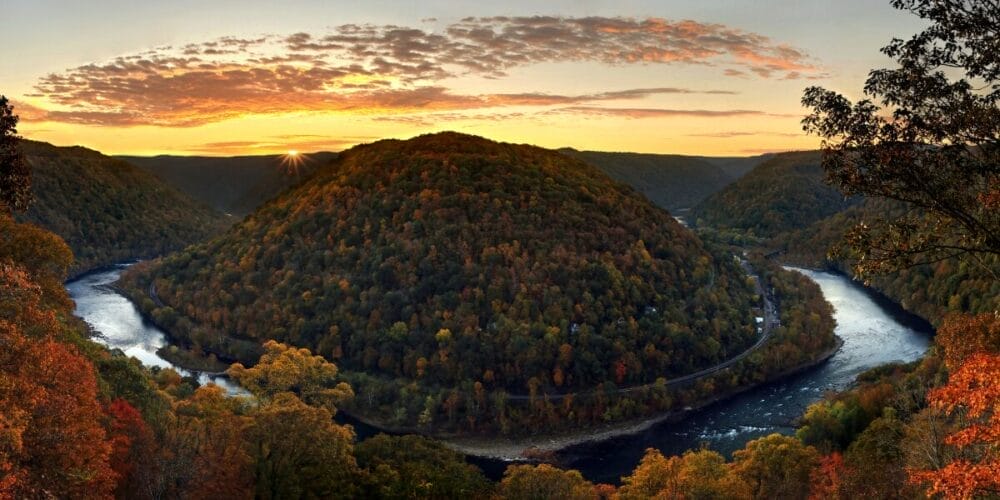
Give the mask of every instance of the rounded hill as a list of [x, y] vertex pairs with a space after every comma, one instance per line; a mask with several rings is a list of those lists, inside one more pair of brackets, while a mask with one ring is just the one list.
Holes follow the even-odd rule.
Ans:
[[152, 315], [184, 343], [232, 359], [248, 359], [254, 354], [247, 346], [270, 338], [310, 348], [338, 363], [345, 372], [433, 387], [526, 393], [540, 389], [563, 392], [591, 389], [607, 382], [622, 386], [690, 373], [738, 354], [754, 343], [753, 290], [732, 255], [715, 252], [645, 198], [591, 166], [554, 151], [528, 146], [499, 143], [468, 135], [441, 133], [404, 141], [388, 140], [349, 149], [308, 181], [270, 201], [218, 239], [191, 247], [131, 274], [137, 289], [153, 282], [159, 303]]
[[757, 166], [743, 177], [707, 198], [694, 208], [692, 214], [699, 224], [719, 229], [734, 229], [749, 232], [760, 237], [772, 237], [782, 232], [802, 228], [849, 207], [859, 200], [852, 198], [846, 198], [835, 188], [825, 183], [820, 153], [815, 151], [776, 154]]

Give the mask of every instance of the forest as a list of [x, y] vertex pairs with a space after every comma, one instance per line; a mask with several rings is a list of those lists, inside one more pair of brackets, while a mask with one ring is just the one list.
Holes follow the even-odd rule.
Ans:
[[[407, 429], [439, 427], [469, 431], [522, 431], [529, 420], [545, 428], [605, 422], [670, 407], [671, 396], [616, 397], [619, 387], [647, 386], [717, 364], [745, 350], [755, 341], [751, 310], [758, 302], [742, 269], [723, 247], [708, 247], [648, 201], [589, 165], [545, 149], [496, 143], [472, 136], [444, 133], [402, 141], [384, 141], [348, 150], [308, 181], [267, 204], [222, 237], [131, 270], [121, 282], [151, 317], [191, 350], [234, 361], [254, 362], [261, 341], [272, 339], [311, 349], [338, 364], [363, 396], [351, 409], [389, 425]], [[802, 357], [777, 359], [762, 370], [793, 367]], [[809, 333], [829, 344], [829, 328]], [[542, 403], [547, 395], [560, 397], [560, 404]]]
[[46, 143], [21, 140], [23, 154], [32, 171], [34, 202], [26, 212], [16, 215], [17, 220], [31, 222], [51, 231], [63, 238], [74, 252], [75, 258], [70, 270], [72, 275], [88, 270], [129, 260], [159, 256], [220, 233], [229, 223], [222, 215], [174, 190], [155, 177], [130, 164], [81, 147], [57, 147]]

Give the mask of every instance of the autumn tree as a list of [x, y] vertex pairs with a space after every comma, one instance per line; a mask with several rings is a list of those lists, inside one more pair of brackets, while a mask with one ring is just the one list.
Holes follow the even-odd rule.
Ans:
[[623, 478], [623, 485], [619, 492], [622, 499], [667, 498], [705, 499], [716, 498], [742, 499], [751, 497], [749, 485], [740, 478], [736, 476], [731, 467], [719, 453], [709, 450], [688, 451], [679, 456], [664, 457], [657, 449], [648, 449], [642, 460], [631, 475]]
[[111, 446], [100, 420], [102, 410], [97, 398], [97, 382], [93, 365], [71, 346], [53, 340], [54, 334], [62, 328], [53, 311], [44, 309], [41, 289], [33, 283], [25, 269], [0, 261], [0, 355], [0, 490], [0, 496], [28, 497], [33, 496], [87, 498], [109, 496], [114, 488], [115, 474], [110, 465]]
[[337, 380], [338, 369], [336, 365], [325, 360], [322, 356], [314, 355], [306, 348], [296, 348], [274, 341], [269, 341], [264, 344], [265, 352], [255, 366], [248, 368], [239, 363], [232, 365], [227, 373], [258, 398], [269, 400], [282, 393], [291, 392], [308, 404], [322, 406], [334, 414], [337, 410], [336, 406], [355, 396], [349, 384]]
[[871, 71], [864, 87], [865, 98], [854, 102], [830, 90], [814, 86], [806, 90], [802, 102], [813, 111], [803, 122], [804, 129], [823, 138], [823, 164], [829, 182], [839, 186], [845, 194], [898, 200], [910, 208], [902, 215], [873, 224], [860, 223], [849, 235], [848, 242], [855, 253], [857, 274], [877, 273], [957, 257], [968, 257], [977, 261], [1000, 254], [1000, 51], [1000, 3], [995, 0], [892, 0], [893, 7], [913, 13], [930, 23], [929, 27], [907, 40], [895, 39], [881, 51], [896, 61], [898, 67]]
[[13, 107], [5, 96], [0, 95], [0, 214], [26, 210], [32, 198], [31, 191], [31, 177], [30, 170], [19, 147], [20, 138], [17, 134], [17, 125], [19, 117], [13, 113]]
[[753, 498], [804, 498], [809, 494], [810, 478], [819, 463], [819, 455], [814, 448], [805, 445], [795, 438], [778, 434], [774, 434], [748, 442], [744, 449], [733, 452], [735, 474], [749, 485]]
[[439, 442], [416, 435], [394, 436], [380, 434], [356, 445], [354, 454], [360, 467], [367, 473], [368, 495], [381, 498], [483, 498], [488, 496], [492, 486], [478, 468], [466, 462], [462, 455], [447, 448]]
[[334, 423], [332, 414], [327, 408], [309, 406], [292, 394], [285, 392], [277, 395], [252, 415], [253, 419], [245, 434], [252, 460], [256, 497], [264, 499], [297, 498], [340, 498], [353, 496], [358, 486], [358, 472], [355, 459], [352, 455], [353, 429]]
[[592, 500], [598, 498], [598, 493], [593, 484], [585, 480], [579, 472], [574, 470], [563, 470], [547, 464], [538, 465], [514, 465], [507, 467], [498, 490], [501, 498], [509, 500], [542, 500], [556, 498], [571, 500]]
[[156, 453], [156, 438], [137, 409], [123, 399], [116, 399], [104, 409], [109, 421], [107, 425], [112, 451], [109, 462], [117, 477], [117, 484], [115, 494], [116, 498], [135, 498], [143, 496], [140, 492], [144, 489], [143, 474], [151, 461], [151, 457]]
[[940, 468], [935, 470], [918, 470], [911, 473], [911, 481], [928, 485], [930, 494], [940, 494], [947, 498], [969, 498], [980, 495], [994, 496], [1000, 493], [1000, 354], [974, 354], [950, 375], [947, 385], [932, 391], [928, 398], [933, 407], [953, 414], [963, 425], [945, 439], [945, 443], [956, 449], [958, 457]]

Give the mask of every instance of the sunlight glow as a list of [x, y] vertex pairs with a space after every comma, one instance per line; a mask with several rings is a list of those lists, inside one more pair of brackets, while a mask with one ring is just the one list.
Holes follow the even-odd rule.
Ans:
[[308, 159], [308, 156], [300, 153], [296, 150], [293, 149], [288, 151], [283, 157], [280, 163], [281, 168], [289, 175], [299, 175], [301, 168]]

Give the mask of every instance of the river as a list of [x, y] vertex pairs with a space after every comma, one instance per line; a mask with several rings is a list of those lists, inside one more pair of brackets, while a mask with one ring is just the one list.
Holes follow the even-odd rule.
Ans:
[[[703, 445], [726, 454], [742, 447], [749, 440], [775, 432], [793, 433], [792, 423], [808, 405], [820, 399], [825, 391], [842, 389], [850, 385], [859, 373], [887, 362], [917, 360], [928, 348], [931, 336], [929, 325], [844, 277], [824, 272], [796, 269], [818, 283], [827, 299], [833, 306], [837, 323], [836, 332], [844, 341], [843, 347], [826, 364], [775, 384], [765, 385], [697, 412], [683, 422], [662, 424], [636, 435], [573, 447], [558, 453], [561, 464], [580, 470], [590, 481], [615, 483], [634, 468], [647, 448], [655, 447], [667, 454], [676, 454]], [[156, 350], [166, 342], [163, 332], [143, 319], [134, 305], [107, 285], [116, 281], [125, 265], [113, 269], [89, 274], [67, 284], [70, 295], [77, 302], [76, 313], [102, 335], [96, 340], [112, 348], [117, 348], [149, 365], [166, 367], [171, 365], [156, 354]], [[506, 463], [495, 460], [469, 458], [494, 479], [501, 475]], [[224, 378], [198, 374], [202, 382], [213, 381], [234, 392], [241, 390]], [[370, 435], [378, 430], [355, 423], [360, 438]]]
[[162, 368], [172, 367], [184, 376], [196, 375], [202, 384], [213, 382], [224, 388], [231, 394], [244, 393], [243, 389], [233, 383], [225, 377], [203, 373], [196, 373], [176, 367], [156, 354], [157, 349], [167, 344], [163, 331], [145, 320], [133, 303], [109, 286], [116, 281], [127, 266], [123, 264], [113, 268], [90, 273], [67, 283], [66, 287], [71, 297], [76, 303], [74, 314], [88, 323], [100, 335], [94, 340], [112, 349], [120, 349], [127, 355], [137, 358], [147, 366], [156, 366]]

